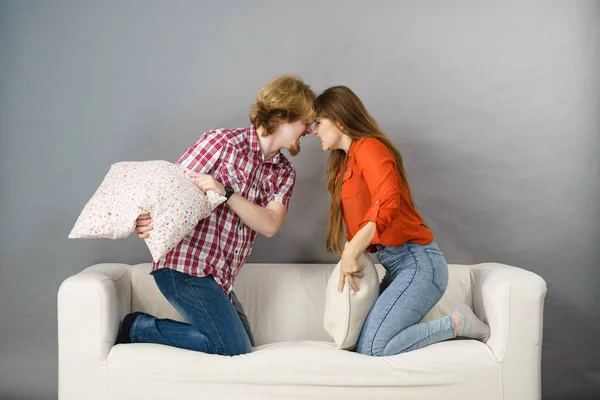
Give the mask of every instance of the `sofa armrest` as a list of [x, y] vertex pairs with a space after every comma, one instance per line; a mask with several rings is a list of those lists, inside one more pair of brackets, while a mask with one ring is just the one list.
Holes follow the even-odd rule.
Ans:
[[103, 398], [106, 389], [104, 368], [106, 364], [106, 358], [116, 339], [121, 319], [131, 308], [130, 266], [123, 264], [98, 264], [66, 279], [59, 288], [57, 305], [58, 325], [59, 373], [59, 398], [66, 399]]
[[[539, 276], [523, 269], [497, 263], [486, 263], [473, 266], [471, 272], [473, 284], [473, 301], [476, 314], [491, 327], [491, 336], [487, 343], [497, 359], [502, 365], [504, 393], [504, 399], [522, 398], [533, 399], [541, 399], [541, 353], [543, 326], [543, 307], [547, 289], [545, 281]], [[524, 397], [524, 390], [530, 393]]]

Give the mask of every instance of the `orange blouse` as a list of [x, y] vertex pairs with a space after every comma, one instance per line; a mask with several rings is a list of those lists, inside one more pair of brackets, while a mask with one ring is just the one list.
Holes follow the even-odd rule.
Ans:
[[425, 245], [433, 241], [433, 235], [411, 203], [409, 197], [408, 189], [403, 181], [399, 172], [392, 152], [381, 142], [374, 138], [365, 138], [353, 142], [350, 147], [348, 157], [348, 164], [343, 179], [341, 197], [348, 242], [365, 225], [372, 220], [376, 225], [376, 230], [369, 251], [375, 251], [373, 245], [380, 244], [390, 246], [399, 246], [409, 242]]

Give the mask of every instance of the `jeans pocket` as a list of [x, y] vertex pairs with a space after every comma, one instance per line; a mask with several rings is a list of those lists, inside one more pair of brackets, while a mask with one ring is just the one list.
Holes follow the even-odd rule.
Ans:
[[168, 271], [169, 269], [170, 268], [163, 267], [150, 272], [150, 275], [155, 276], [163, 273]]
[[439, 289], [442, 294], [444, 293], [447, 287], [448, 283], [448, 266], [444, 256], [442, 252], [438, 250], [430, 249], [424, 249], [424, 252], [427, 257], [432, 269], [432, 283]]
[[390, 283], [395, 280], [397, 276], [402, 270], [416, 266], [416, 260], [406, 246], [385, 246], [378, 251], [377, 258], [385, 269], [386, 271], [386, 278]]

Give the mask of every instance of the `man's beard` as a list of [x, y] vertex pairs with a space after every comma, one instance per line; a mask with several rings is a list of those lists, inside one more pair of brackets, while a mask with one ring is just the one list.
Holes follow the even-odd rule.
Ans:
[[300, 151], [300, 144], [298, 143], [299, 144], [295, 144], [288, 148], [288, 150], [291, 156], [293, 157], [297, 155]]

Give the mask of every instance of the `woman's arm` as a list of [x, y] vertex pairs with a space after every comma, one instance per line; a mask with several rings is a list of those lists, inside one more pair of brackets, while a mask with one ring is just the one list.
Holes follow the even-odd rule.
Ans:
[[365, 275], [362, 273], [363, 267], [358, 263], [358, 259], [363, 252], [370, 246], [376, 231], [376, 226], [374, 222], [369, 222], [363, 226], [346, 246], [342, 254], [340, 270], [340, 279], [338, 285], [338, 291], [342, 293], [346, 279], [348, 279], [349, 285], [356, 291], [360, 290], [354, 279], [355, 276], [360, 278]]

